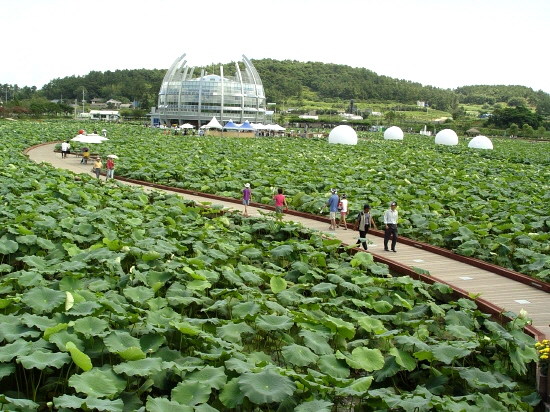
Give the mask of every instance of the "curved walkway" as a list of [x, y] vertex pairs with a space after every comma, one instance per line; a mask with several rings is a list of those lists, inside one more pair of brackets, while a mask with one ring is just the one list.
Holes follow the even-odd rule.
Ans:
[[[480, 296], [475, 300], [481, 310], [501, 319], [508, 317], [502, 314], [508, 311], [518, 314], [524, 308], [532, 320], [532, 326], [526, 327], [526, 332], [538, 339], [550, 338], [550, 285], [538, 282], [534, 279], [509, 270], [474, 259], [459, 256], [446, 250], [401, 237], [397, 246], [398, 253], [383, 252], [382, 231], [373, 231], [369, 236], [370, 241], [369, 250], [378, 262], [386, 263], [392, 270], [430, 283], [439, 282], [451, 285], [457, 297]], [[80, 158], [72, 155], [63, 160], [60, 153], [54, 152], [55, 142], [29, 148], [25, 153], [35, 162], [47, 162], [58, 168], [68, 169], [76, 173], [91, 174], [92, 161], [86, 165], [80, 164]], [[290, 211], [283, 216], [286, 221], [298, 222], [306, 227], [324, 232], [329, 236], [334, 236], [346, 244], [355, 244], [357, 240], [357, 232], [340, 228], [335, 231], [328, 231], [328, 218], [299, 212]], [[144, 187], [147, 191], [157, 189], [180, 193], [183, 197], [201, 203], [221, 205], [225, 208], [242, 211], [244, 207], [239, 200], [224, 198], [213, 195], [183, 190], [116, 177], [125, 183]], [[270, 206], [254, 203], [248, 208], [250, 215], [258, 215], [274, 209]], [[429, 272], [428, 276], [417, 272]]]

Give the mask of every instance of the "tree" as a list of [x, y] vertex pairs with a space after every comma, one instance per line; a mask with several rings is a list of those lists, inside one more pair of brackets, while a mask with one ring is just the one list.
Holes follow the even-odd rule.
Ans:
[[508, 103], [509, 106], [519, 107], [517, 106], [527, 106], [527, 102], [525, 98], [517, 96], [509, 99], [507, 103]]
[[526, 123], [526, 124], [523, 125], [522, 130], [522, 134], [526, 137], [530, 138], [533, 136], [534, 132], [534, 131], [533, 127]]
[[384, 114], [384, 118], [385, 120], [388, 124], [393, 123], [396, 117], [396, 113], [393, 111], [389, 111], [385, 113]]
[[525, 124], [527, 124], [534, 128], [538, 128], [542, 122], [542, 116], [534, 112], [523, 106], [519, 106], [521, 107], [498, 109], [493, 111], [493, 116], [489, 118], [487, 124], [493, 124], [497, 127], [505, 128], [509, 127], [513, 123], [523, 126]]
[[509, 126], [508, 130], [508, 134], [511, 136], [517, 136], [518, 134], [519, 128], [517, 124], [513, 123]]
[[546, 116], [550, 115], [550, 94], [546, 93], [541, 90], [540, 89], [537, 93], [536, 112], [541, 115]]
[[537, 136], [541, 139], [542, 139], [546, 131], [546, 128], [544, 126], [540, 126], [537, 130]]

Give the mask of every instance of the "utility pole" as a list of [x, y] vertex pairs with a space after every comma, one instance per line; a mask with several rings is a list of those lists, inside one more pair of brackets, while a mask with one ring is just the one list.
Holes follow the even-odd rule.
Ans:
[[82, 108], [83, 106], [82, 112], [84, 115], [84, 101], [85, 103], [84, 96], [85, 90], [83, 86], [83, 93], [82, 91], [83, 96], [82, 101]]

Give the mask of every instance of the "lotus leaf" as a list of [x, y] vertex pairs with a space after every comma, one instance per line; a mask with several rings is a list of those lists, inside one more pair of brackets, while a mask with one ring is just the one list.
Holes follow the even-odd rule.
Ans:
[[273, 276], [270, 280], [270, 286], [272, 291], [276, 294], [281, 292], [285, 290], [287, 286], [287, 283], [285, 279], [281, 277], [277, 276]]
[[324, 373], [330, 376], [337, 378], [348, 378], [350, 374], [350, 371], [345, 362], [339, 360], [332, 354], [329, 354], [320, 356], [319, 361], [319, 369]]
[[[361, 369], [365, 370], [369, 372], [382, 369], [384, 365], [384, 358], [382, 354], [379, 349], [371, 349], [363, 347], [357, 347], [351, 352], [351, 357], [345, 356], [344, 358], [350, 367], [357, 369]], [[337, 352], [337, 357], [341, 359], [341, 353], [339, 356]]]
[[284, 244], [286, 245], [281, 245], [271, 249], [270, 253], [275, 257], [286, 257], [290, 255], [294, 252], [294, 248], [292, 245], [288, 245]]
[[446, 364], [451, 364], [454, 360], [468, 356], [472, 352], [465, 348], [458, 347], [454, 347], [447, 344], [441, 344], [436, 346], [432, 346], [432, 351], [434, 358]]
[[319, 357], [316, 355], [307, 347], [295, 344], [282, 347], [281, 352], [286, 361], [294, 365], [301, 367], [317, 363]]
[[127, 332], [115, 330], [108, 335], [104, 340], [104, 342], [109, 351], [116, 353], [121, 352], [131, 347], [140, 347], [140, 343], [138, 339], [132, 336]]
[[328, 342], [328, 337], [323, 332], [317, 331], [313, 331], [302, 329], [299, 334], [304, 340], [304, 344], [315, 352], [316, 354], [321, 355], [331, 354], [334, 352], [332, 348]]
[[36, 368], [42, 370], [49, 367], [60, 368], [64, 365], [69, 362], [69, 356], [64, 353], [57, 353], [38, 351], [36, 351], [29, 355], [18, 356], [18, 359], [24, 367], [24, 368], [29, 369]]
[[225, 407], [234, 409], [239, 405], [241, 405], [244, 399], [245, 394], [241, 391], [238, 377], [235, 377], [228, 382], [224, 387], [221, 392], [219, 398], [222, 403]]
[[329, 328], [333, 333], [337, 333], [348, 339], [352, 339], [355, 335], [355, 328], [353, 324], [331, 316], [326, 316], [324, 320], [323, 324]]
[[28, 355], [30, 352], [31, 348], [27, 341], [23, 339], [19, 339], [11, 343], [9, 343], [1, 347], [0, 348], [0, 362], [10, 362], [14, 357]]
[[73, 362], [84, 371], [88, 371], [92, 369], [92, 364], [90, 358], [85, 354], [78, 349], [73, 342], [68, 342], [64, 345], [70, 353], [72, 358]]
[[78, 375], [73, 375], [69, 380], [69, 385], [79, 392], [86, 394], [87, 396], [99, 398], [112, 397], [122, 392], [125, 386], [125, 381], [113, 373], [112, 370], [105, 370], [94, 368], [91, 370]]
[[226, 369], [234, 371], [240, 374], [247, 373], [245, 372], [250, 372], [255, 366], [255, 364], [251, 363], [248, 362], [248, 358], [247, 360], [242, 360], [235, 358], [231, 358], [226, 361], [225, 360], [225, 365]]
[[88, 316], [88, 317], [81, 318], [76, 320], [73, 326], [75, 331], [82, 334], [88, 338], [92, 336], [105, 336], [109, 327], [109, 324], [106, 320]]
[[216, 333], [220, 338], [236, 343], [241, 343], [242, 339], [241, 335], [244, 333], [249, 334], [254, 334], [255, 330], [247, 324], [243, 322], [238, 323], [229, 323], [217, 328]]
[[295, 383], [289, 378], [282, 375], [272, 368], [264, 368], [260, 373], [246, 373], [241, 375], [238, 379], [239, 386], [243, 394], [250, 399], [250, 401], [256, 404], [262, 404], [274, 402], [280, 402], [293, 395], [296, 388]]
[[249, 301], [251, 302], [246, 302], [240, 303], [236, 305], [232, 308], [232, 312], [233, 316], [242, 319], [248, 316], [254, 316], [262, 310], [259, 304], [253, 301]]
[[394, 347], [390, 349], [389, 354], [395, 357], [396, 363], [404, 368], [409, 371], [413, 371], [416, 367], [416, 362], [414, 358], [408, 353], [404, 351], [398, 349]]
[[27, 327], [18, 323], [20, 321], [15, 316], [11, 316], [0, 316], [0, 324], [2, 325], [0, 329], [0, 341], [6, 340], [8, 342], [13, 342], [19, 339], [19, 338], [30, 337], [32, 338], [40, 336], [40, 332]]
[[293, 320], [289, 317], [285, 315], [280, 316], [278, 315], [261, 315], [256, 318], [256, 325], [261, 329], [267, 331], [287, 330], [291, 328], [294, 324]]
[[155, 374], [162, 370], [162, 358], [152, 357], [154, 358], [149, 358], [130, 361], [113, 366], [113, 370], [117, 373], [120, 374], [124, 373], [129, 376], [147, 376]]
[[99, 399], [90, 396], [85, 399], [85, 403], [88, 408], [92, 409], [96, 409], [100, 411], [117, 412], [123, 412], [124, 408], [124, 403], [122, 399], [117, 399], [113, 400], [107, 399]]
[[294, 412], [330, 412], [334, 403], [320, 400], [313, 400], [311, 401], [305, 402], [297, 406], [294, 410]]
[[183, 405], [175, 401], [171, 401], [165, 398], [154, 398], [150, 396], [147, 398], [146, 409], [149, 412], [164, 412], [168, 411], [173, 412], [193, 412], [194, 410], [193, 406]]
[[0, 254], [4, 255], [8, 255], [14, 253], [18, 250], [19, 246], [17, 242], [7, 239], [4, 235], [0, 240]]
[[193, 381], [217, 390], [221, 389], [225, 386], [227, 379], [225, 372], [223, 367], [213, 368], [215, 367], [207, 366], [202, 369], [198, 371], [193, 372], [186, 376], [186, 381], [192, 382]]
[[15, 369], [15, 364], [11, 363], [12, 364], [0, 364], [0, 379], [4, 379], [3, 378], [11, 375], [15, 372], [16, 368]]
[[45, 316], [36, 315], [28, 313], [21, 316], [21, 323], [22, 323], [30, 327], [35, 327], [41, 329], [39, 330], [44, 330], [50, 327], [54, 327], [56, 324], [55, 320]]
[[172, 391], [171, 397], [173, 401], [177, 402], [182, 405], [195, 406], [199, 404], [207, 402], [210, 396], [211, 392], [211, 387], [203, 385], [197, 381], [185, 381], [179, 383]]

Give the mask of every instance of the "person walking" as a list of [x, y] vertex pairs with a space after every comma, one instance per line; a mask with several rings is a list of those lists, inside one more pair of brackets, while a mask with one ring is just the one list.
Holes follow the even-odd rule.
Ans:
[[275, 212], [279, 214], [284, 212], [283, 211], [283, 206], [288, 209], [288, 205], [287, 204], [285, 195], [283, 194], [283, 190], [282, 188], [278, 188], [278, 193], [272, 197], [275, 201]]
[[348, 213], [348, 202], [346, 194], [342, 194], [342, 196], [339, 203], [340, 219], [338, 223], [338, 228], [343, 223], [344, 230], [347, 230], [347, 224], [346, 217]]
[[242, 198], [242, 203], [244, 206], [244, 215], [245, 217], [249, 217], [248, 210], [247, 212], [247, 207], [249, 206], [251, 199], [251, 194], [250, 183], [245, 183], [244, 187], [242, 190], [243, 197]]
[[331, 223], [329, 229], [330, 230], [336, 230], [336, 214], [338, 210], [338, 205], [340, 201], [339, 197], [337, 194], [337, 190], [335, 189], [331, 189], [331, 195], [329, 198], [325, 207], [329, 206], [329, 215]]
[[390, 209], [386, 210], [384, 214], [384, 223], [385, 227], [384, 238], [384, 251], [390, 251], [388, 248], [388, 242], [391, 236], [392, 239], [391, 251], [396, 253], [396, 246], [398, 235], [397, 222], [398, 224], [398, 211], [396, 210], [397, 204], [396, 200], [390, 203]]
[[114, 177], [115, 162], [114, 161], [112, 158], [108, 158], [107, 162], [106, 163], [106, 170], [107, 168], [106, 175], [106, 182], [109, 178], [113, 179]]
[[99, 177], [102, 166], [101, 158], [99, 156], [95, 161], [93, 166], [93, 170], [95, 173], [97, 178], [99, 179]]
[[61, 149], [62, 159], [66, 158], [70, 150], [70, 144], [68, 140], [64, 142], [62, 142], [61, 147]]
[[366, 203], [363, 207], [363, 211], [359, 212], [357, 216], [356, 221], [354, 225], [354, 230], [359, 230], [359, 237], [356, 244], [362, 243], [364, 249], [368, 251], [368, 243], [366, 237], [370, 227], [375, 227], [373, 228], [377, 230], [376, 225], [370, 213], [370, 205]]

